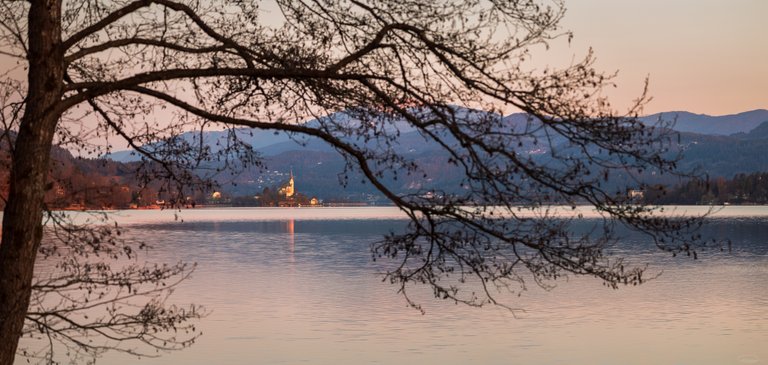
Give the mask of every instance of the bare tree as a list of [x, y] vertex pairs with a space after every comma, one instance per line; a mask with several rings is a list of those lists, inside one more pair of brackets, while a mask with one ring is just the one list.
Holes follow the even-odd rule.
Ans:
[[[612, 77], [594, 70], [592, 54], [564, 69], [530, 70], [526, 63], [531, 49], [568, 34], [557, 29], [564, 12], [562, 1], [500, 0], [481, 1], [361, 0], [278, 0], [269, 4], [235, 1], [128, 0], [100, 1], [29, 0], [1, 2], [2, 54], [19, 59], [28, 72], [15, 140], [0, 251], [0, 364], [12, 363], [32, 292], [33, 270], [42, 237], [43, 203], [50, 148], [55, 141], [92, 152], [105, 152], [88, 137], [118, 135], [161, 170], [151, 171], [182, 185], [196, 178], [191, 170], [217, 158], [258, 162], [258, 156], [232, 136], [232, 149], [219, 156], [201, 144], [180, 143], [174, 136], [191, 129], [250, 127], [318, 138], [332, 145], [347, 161], [349, 171], [357, 171], [412, 219], [407, 233], [389, 236], [375, 248], [374, 256], [396, 258], [401, 264], [386, 275], [404, 290], [411, 281], [432, 286], [436, 296], [476, 305], [496, 303], [495, 292], [525, 285], [524, 271], [540, 284], [570, 273], [593, 276], [612, 286], [642, 283], [642, 268], [625, 268], [622, 262], [603, 255], [605, 246], [615, 238], [615, 224], [646, 232], [664, 250], [689, 253], [696, 238], [689, 233], [700, 221], [662, 218], [605, 184], [614, 171], [653, 169], [659, 173], [675, 173], [675, 157], [668, 154], [669, 131], [644, 125], [635, 119], [646, 99], [643, 94], [627, 113], [617, 114], [600, 94]], [[449, 156], [445, 162], [461, 175], [457, 190], [399, 195], [385, 182], [406, 174], [424, 174], [417, 163], [397, 149], [401, 121], [416, 129], [426, 142], [438, 144]], [[588, 203], [602, 213], [607, 223], [598, 235], [573, 235], [566, 218], [528, 215], [548, 203], [575, 204]], [[527, 121], [510, 121], [499, 114], [510, 107], [529, 114]], [[95, 120], [99, 123], [90, 136], [81, 135], [83, 120]], [[544, 146], [548, 159], [537, 159], [530, 146]], [[480, 291], [462, 290], [463, 285], [480, 285]]]
[[39, 265], [32, 287], [32, 294], [23, 332], [28, 339], [18, 353], [29, 360], [37, 359], [40, 363], [55, 364], [67, 358], [73, 363], [92, 363], [106, 351], [118, 351], [137, 356], [154, 357], [165, 351], [182, 349], [192, 344], [201, 333], [191, 321], [206, 315], [200, 306], [179, 307], [166, 301], [177, 285], [189, 277], [195, 266], [179, 262], [173, 265], [163, 264], [138, 263], [138, 257], [145, 254], [146, 244], [124, 238], [120, 227], [106, 225], [109, 217], [103, 213], [79, 213], [88, 217], [89, 222], [76, 224], [68, 213], [47, 212], [47, 237], [41, 246], [39, 259], [46, 265]]
[[[180, 262], [175, 264], [151, 264], [144, 257], [149, 248], [144, 242], [126, 238], [116, 222], [112, 225], [108, 213], [71, 213], [50, 211], [46, 208], [44, 230], [46, 235], [39, 249], [36, 272], [22, 336], [27, 338], [17, 353], [29, 362], [37, 359], [39, 363], [54, 364], [67, 358], [73, 363], [92, 363], [107, 350], [119, 351], [138, 356], [153, 357], [165, 351], [182, 349], [192, 344], [200, 333], [191, 322], [206, 314], [200, 306], [177, 307], [167, 300], [177, 285], [190, 276], [195, 266]], [[4, 126], [0, 150], [4, 172], [9, 163], [16, 137], [14, 127], [21, 104], [13, 99], [20, 85], [10, 82], [2, 85], [0, 97], [0, 116]], [[68, 179], [52, 169], [47, 186], [60, 185]], [[8, 175], [3, 175], [3, 182], [7, 181]]]

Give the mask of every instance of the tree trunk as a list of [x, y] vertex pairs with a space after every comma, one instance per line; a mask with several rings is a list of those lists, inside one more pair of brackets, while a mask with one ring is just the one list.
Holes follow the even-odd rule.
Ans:
[[61, 100], [63, 87], [63, 52], [61, 48], [61, 0], [33, 0], [29, 11], [28, 52], [29, 69], [27, 99], [15, 144], [11, 169], [8, 201], [4, 212], [0, 248], [0, 365], [8, 365], [13, 363], [29, 302], [36, 255], [42, 236], [42, 210], [52, 141], [60, 114], [58, 104]]

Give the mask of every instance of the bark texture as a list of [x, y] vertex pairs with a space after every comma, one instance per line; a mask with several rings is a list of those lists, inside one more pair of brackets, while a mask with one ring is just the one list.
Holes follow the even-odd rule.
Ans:
[[36, 254], [42, 238], [42, 216], [44, 195], [52, 142], [60, 112], [56, 106], [61, 99], [63, 87], [63, 53], [61, 47], [61, 9], [59, 0], [41, 0], [32, 2], [29, 15], [28, 92], [25, 110], [15, 144], [8, 201], [3, 218], [2, 242], [0, 246], [0, 365], [13, 364], [29, 301]]

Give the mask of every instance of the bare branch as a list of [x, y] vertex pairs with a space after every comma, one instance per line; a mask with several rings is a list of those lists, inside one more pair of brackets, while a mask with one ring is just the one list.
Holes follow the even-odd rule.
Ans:
[[109, 41], [90, 47], [83, 48], [72, 54], [65, 57], [66, 62], [70, 63], [83, 57], [115, 48], [131, 45], [145, 45], [194, 54], [221, 52], [229, 49], [225, 46], [214, 46], [197, 48], [184, 46], [169, 42], [160, 40], [136, 38], [129, 38]]
[[153, 0], [137, 0], [113, 12], [105, 17], [100, 21], [85, 28], [75, 33], [67, 39], [63, 41], [61, 48], [64, 50], [68, 50], [81, 41], [107, 27], [120, 19], [134, 12], [139, 9], [146, 7], [152, 4]]

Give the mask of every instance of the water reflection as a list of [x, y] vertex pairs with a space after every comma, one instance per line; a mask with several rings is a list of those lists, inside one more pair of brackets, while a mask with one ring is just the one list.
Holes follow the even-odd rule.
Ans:
[[294, 219], [291, 219], [286, 222], [286, 230], [289, 237], [289, 245], [290, 257], [290, 261], [292, 264], [295, 263], [295, 240], [294, 223], [295, 225]]
[[[214, 312], [199, 325], [205, 334], [193, 348], [156, 359], [142, 359], [142, 364], [367, 364], [371, 363], [462, 364], [768, 364], [768, 259], [768, 220], [764, 218], [716, 219], [702, 233], [713, 238], [731, 238], [734, 251], [721, 253], [716, 247], [702, 254], [699, 260], [673, 258], [657, 251], [644, 236], [627, 232], [613, 251], [634, 261], [651, 263], [651, 270], [664, 274], [645, 285], [613, 291], [589, 279], [575, 278], [560, 282], [553, 291], [544, 291], [531, 284], [521, 297], [503, 297], [508, 303], [526, 310], [516, 317], [501, 308], [473, 309], [433, 300], [428, 290], [415, 290], [413, 296], [427, 308], [426, 316], [408, 307], [392, 286], [381, 282], [382, 262], [371, 262], [370, 245], [388, 232], [402, 230], [405, 222], [387, 213], [378, 216], [369, 210], [363, 220], [356, 212], [343, 211], [344, 219], [338, 219], [339, 210], [324, 218], [322, 210], [292, 216], [282, 209], [266, 220], [264, 211], [250, 217], [250, 211], [219, 211], [205, 220], [200, 212], [196, 219], [158, 223], [148, 214], [130, 225], [127, 234], [145, 239], [155, 247], [148, 260], [174, 262], [180, 259], [200, 262], [194, 277], [176, 291], [174, 302], [198, 302]], [[101, 362], [112, 364], [134, 364], [136, 359], [111, 353]]]

